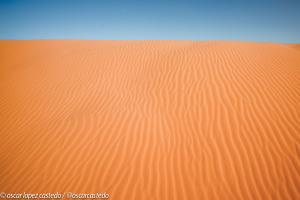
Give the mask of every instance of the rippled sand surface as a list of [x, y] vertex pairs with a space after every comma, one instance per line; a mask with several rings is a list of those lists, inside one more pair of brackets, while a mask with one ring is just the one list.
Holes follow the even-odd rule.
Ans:
[[293, 200], [300, 199], [300, 55], [299, 46], [264, 43], [233, 42], [155, 41], [0, 41], [0, 191], [11, 192], [82, 192], [86, 193], [103, 192], [110, 194], [110, 199], [148, 199], [242, 200]]

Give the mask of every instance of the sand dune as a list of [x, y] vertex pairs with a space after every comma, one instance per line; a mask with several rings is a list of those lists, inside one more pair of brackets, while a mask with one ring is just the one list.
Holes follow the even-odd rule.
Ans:
[[110, 194], [110, 199], [160, 199], [173, 200], [180, 199], [211, 200], [218, 199], [293, 200], [300, 199], [300, 56], [299, 51], [286, 45], [263, 43], [231, 42], [155, 41], [1, 41], [0, 80], [0, 192], [67, 192], [82, 193], [105, 192]]
[[292, 47], [298, 50], [300, 50], [300, 44], [292, 44], [294, 45], [289, 45]]

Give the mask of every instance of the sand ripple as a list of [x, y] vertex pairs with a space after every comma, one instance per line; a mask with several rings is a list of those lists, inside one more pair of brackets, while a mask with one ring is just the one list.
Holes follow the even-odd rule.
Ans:
[[151, 41], [1, 41], [0, 80], [0, 191], [11, 192], [108, 192], [112, 199], [192, 199], [199, 200], [236, 199], [271, 200], [278, 199], [293, 200], [300, 199], [300, 56], [298, 47], [277, 44], [234, 42]]

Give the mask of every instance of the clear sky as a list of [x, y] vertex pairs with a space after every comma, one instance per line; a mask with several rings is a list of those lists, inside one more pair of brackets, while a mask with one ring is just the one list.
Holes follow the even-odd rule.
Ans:
[[139, 0], [18, 0], [0, 0], [0, 39], [89, 39], [112, 40], [142, 40], [146, 39], [177, 40], [236, 40], [293, 43], [300, 43], [300, 0], [218, 0], [151, 0], [147, 1]]

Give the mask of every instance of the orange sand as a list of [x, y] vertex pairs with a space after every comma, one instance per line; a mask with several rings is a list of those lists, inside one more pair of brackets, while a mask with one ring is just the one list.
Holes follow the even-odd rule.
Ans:
[[300, 44], [295, 44], [293, 45], [289, 45], [292, 47], [298, 49], [296, 50], [300, 50]]
[[152, 199], [175, 200], [179, 199], [212, 200], [241, 200], [245, 199], [266, 200], [293, 200], [300, 199], [300, 51], [288, 45], [261, 43], [231, 42], [155, 41], [0, 41], [0, 58], [0, 192], [69, 192], [80, 193], [105, 192], [110, 194], [110, 199], [122, 200], [126, 199], [147, 200]]

